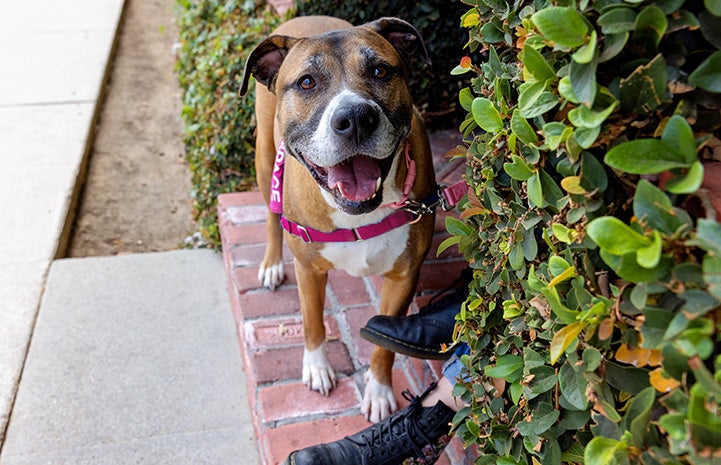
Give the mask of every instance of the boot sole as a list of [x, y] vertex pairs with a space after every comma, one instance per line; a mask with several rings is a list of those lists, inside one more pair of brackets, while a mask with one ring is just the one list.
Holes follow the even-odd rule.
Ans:
[[392, 338], [363, 326], [360, 330], [360, 334], [362, 338], [376, 345], [396, 353], [419, 359], [442, 360], [448, 359], [452, 354], [452, 346], [446, 351], [428, 349], [420, 346], [416, 346], [397, 339]]

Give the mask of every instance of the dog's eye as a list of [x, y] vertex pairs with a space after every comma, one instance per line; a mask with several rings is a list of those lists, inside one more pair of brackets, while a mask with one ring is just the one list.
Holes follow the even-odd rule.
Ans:
[[383, 80], [389, 77], [390, 72], [388, 67], [384, 65], [378, 65], [373, 67], [371, 73], [373, 78], [379, 80]]
[[298, 81], [298, 85], [301, 89], [305, 90], [309, 90], [315, 87], [315, 81], [311, 76], [307, 75], [305, 75]]

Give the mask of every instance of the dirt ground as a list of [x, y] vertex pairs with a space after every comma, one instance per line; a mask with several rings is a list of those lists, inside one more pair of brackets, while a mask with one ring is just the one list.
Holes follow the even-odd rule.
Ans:
[[125, 20], [120, 33], [118, 47], [111, 67], [109, 83], [90, 158], [87, 180], [80, 203], [68, 253], [70, 257], [99, 256], [168, 250], [182, 247], [185, 239], [197, 230], [192, 218], [190, 173], [184, 160], [184, 146], [182, 141], [181, 94], [174, 71], [173, 43], [177, 41], [177, 31], [174, 21], [174, 0], [126, 0]]

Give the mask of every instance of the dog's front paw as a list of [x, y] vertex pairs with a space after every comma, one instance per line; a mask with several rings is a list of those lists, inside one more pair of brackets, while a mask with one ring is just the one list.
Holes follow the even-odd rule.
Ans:
[[281, 261], [271, 265], [266, 265], [265, 261], [261, 265], [258, 272], [258, 279], [261, 285], [271, 290], [275, 290], [283, 281], [285, 276], [284, 269], [284, 263]]
[[304, 349], [303, 366], [302, 381], [308, 388], [319, 392], [324, 396], [328, 396], [330, 392], [336, 385], [336, 375], [325, 354], [325, 344], [312, 351]]
[[397, 409], [397, 405], [393, 391], [391, 386], [378, 381], [369, 370], [366, 374], [366, 385], [363, 398], [361, 405], [361, 411], [367, 420], [376, 423], [387, 417]]

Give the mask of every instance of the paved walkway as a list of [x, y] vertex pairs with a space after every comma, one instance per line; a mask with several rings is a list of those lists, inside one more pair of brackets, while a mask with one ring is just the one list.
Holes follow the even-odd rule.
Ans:
[[102, 465], [150, 464], [177, 465], [258, 463], [246, 392], [246, 384], [226, 290], [222, 258], [211, 250], [185, 250], [169, 252], [53, 261], [0, 458], [0, 465]]
[[102, 93], [108, 60], [112, 53], [117, 30], [122, 14], [123, 0], [39, 0], [27, 2], [4, 2], [0, 19], [0, 159], [0, 277], [0, 445], [4, 434], [27, 349], [49, 265], [67, 239], [68, 225], [72, 225], [72, 206], [95, 124], [96, 107]]
[[[321, 442], [328, 442], [356, 432], [370, 425], [360, 414], [359, 405], [363, 390], [363, 377], [373, 346], [359, 337], [359, 330], [370, 317], [378, 313], [381, 278], [375, 276], [367, 278], [352, 277], [342, 272], [331, 272], [327, 289], [325, 320], [329, 341], [329, 356], [340, 377], [337, 388], [327, 397], [308, 391], [300, 380], [303, 342], [296, 282], [293, 277], [292, 256], [285, 250], [287, 280], [275, 293], [259, 287], [256, 276], [265, 245], [265, 207], [259, 193], [253, 192], [221, 195], [219, 205], [219, 220], [231, 302], [248, 377], [249, 398], [262, 464], [267, 465], [280, 463], [292, 450]], [[438, 214], [434, 243], [422, 269], [417, 294], [412, 309], [417, 310], [435, 293], [450, 285], [468, 263], [450, 249], [436, 259], [437, 245], [448, 236], [444, 227], [444, 214]], [[419, 395], [439, 374], [441, 362], [427, 362], [399, 356], [394, 367], [394, 388], [401, 407], [407, 405], [399, 394], [407, 388]], [[438, 181], [448, 185], [458, 180], [465, 167], [463, 162], [449, 163], [444, 155], [457, 144], [458, 135], [454, 130], [431, 135]], [[438, 464], [459, 465], [473, 463], [455, 438]]]

